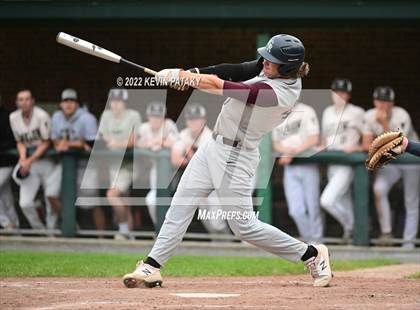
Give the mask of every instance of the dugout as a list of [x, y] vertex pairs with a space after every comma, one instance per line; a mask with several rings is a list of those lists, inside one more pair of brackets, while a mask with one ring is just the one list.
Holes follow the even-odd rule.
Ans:
[[[296, 35], [302, 39], [307, 49], [307, 60], [311, 65], [311, 74], [304, 80], [304, 88], [327, 89], [335, 76], [344, 76], [353, 81], [353, 102], [365, 108], [370, 108], [373, 88], [378, 85], [391, 85], [396, 91], [396, 103], [402, 106], [410, 113], [416, 130], [420, 133], [420, 117], [418, 83], [420, 77], [418, 56], [420, 49], [420, 3], [416, 1], [397, 1], [383, 0], [361, 1], [324, 1], [318, 2], [303, 0], [291, 2], [281, 1], [196, 1], [188, 0], [180, 2], [158, 0], [152, 2], [123, 0], [71, 1], [58, 0], [54, 1], [0, 1], [0, 71], [0, 81], [3, 103], [13, 108], [14, 94], [22, 86], [32, 88], [38, 102], [51, 103], [54, 108], [62, 89], [70, 86], [78, 90], [80, 97], [98, 117], [105, 104], [108, 89], [114, 86], [116, 77], [136, 75], [138, 72], [70, 50], [55, 43], [55, 36], [60, 31], [65, 31], [100, 44], [126, 57], [152, 68], [203, 66], [223, 62], [237, 62], [254, 58], [257, 46], [263, 45], [271, 34], [283, 32]], [[189, 94], [170, 90], [168, 96], [172, 103], [168, 108], [169, 117], [177, 118]], [[261, 219], [269, 221], [272, 217], [271, 207], [266, 205]], [[259, 195], [270, 198], [269, 191]], [[265, 153], [270, 153], [269, 146], [265, 145]]]

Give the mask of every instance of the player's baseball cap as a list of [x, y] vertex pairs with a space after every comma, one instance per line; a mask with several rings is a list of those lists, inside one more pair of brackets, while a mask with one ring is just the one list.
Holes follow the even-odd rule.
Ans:
[[350, 80], [345, 78], [335, 78], [331, 85], [331, 90], [334, 91], [343, 91], [349, 93], [353, 92], [352, 91], [352, 84]]
[[206, 116], [206, 110], [203, 105], [197, 104], [192, 104], [186, 108], [185, 115], [185, 119], [189, 120], [192, 119], [196, 119], [205, 118]]
[[395, 99], [395, 93], [393, 89], [391, 87], [387, 86], [379, 86], [377, 87], [376, 87], [373, 93], [373, 99], [377, 100], [393, 102]]
[[78, 98], [77, 93], [74, 89], [68, 88], [63, 90], [61, 96], [61, 100], [64, 101], [70, 100], [74, 101], [78, 101]]
[[152, 116], [165, 117], [166, 112], [166, 108], [163, 102], [155, 101], [156, 102], [152, 102], [147, 106], [147, 110], [146, 112], [148, 116]]
[[128, 91], [125, 89], [111, 89], [109, 93], [108, 100], [111, 101], [120, 101], [127, 102], [128, 100]]

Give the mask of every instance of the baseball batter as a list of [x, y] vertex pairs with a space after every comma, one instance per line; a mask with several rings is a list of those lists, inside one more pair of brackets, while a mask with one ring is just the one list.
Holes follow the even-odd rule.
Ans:
[[[111, 108], [103, 112], [100, 122], [99, 131], [109, 150], [123, 150], [133, 148], [136, 142], [137, 130], [141, 123], [141, 117], [138, 111], [126, 108], [128, 100], [128, 91], [124, 89], [112, 89], [109, 93], [108, 101]], [[107, 192], [107, 197], [113, 209], [116, 219], [118, 223], [119, 233], [115, 235], [115, 239], [126, 239], [131, 238], [129, 231], [132, 224], [130, 208], [124, 204], [124, 200], [121, 197], [128, 195], [133, 179], [136, 177], [133, 172], [133, 163], [131, 158], [124, 158], [123, 163], [119, 160], [111, 161], [109, 169], [110, 187]]]
[[319, 187], [320, 179], [318, 165], [302, 164], [297, 164], [289, 165], [295, 156], [317, 145], [320, 137], [320, 128], [318, 119], [315, 110], [308, 105], [298, 102], [292, 110], [285, 122], [281, 124], [273, 130], [272, 135], [273, 149], [282, 154], [278, 160], [279, 164], [284, 166], [283, 182], [289, 213], [295, 222], [300, 235], [304, 240], [312, 242], [319, 242], [323, 234], [323, 225], [319, 203]]
[[[179, 171], [183, 172], [194, 155], [200, 146], [204, 145], [212, 136], [212, 130], [206, 125], [207, 121], [206, 116], [206, 109], [201, 104], [193, 104], [186, 107], [185, 116], [186, 128], [181, 131], [179, 135], [179, 138], [172, 147], [171, 154], [171, 161], [174, 166], [179, 168]], [[227, 223], [221, 218], [212, 218], [210, 219], [202, 220], [202, 223], [209, 233], [230, 233]], [[209, 199], [205, 199], [204, 203], [199, 205], [200, 209], [211, 213], [217, 211], [220, 207], [218, 202], [216, 193], [214, 191], [209, 195]]]
[[[235, 211], [239, 216], [228, 220], [228, 224], [236, 236], [245, 241], [285, 259], [296, 262], [302, 259], [314, 278], [314, 286], [327, 286], [332, 278], [328, 250], [324, 245], [312, 246], [298, 240], [248, 214], [253, 211], [252, 198], [252, 180], [259, 162], [259, 153], [258, 146], [263, 136], [283, 122], [298, 99], [301, 91], [301, 77], [305, 76], [309, 69], [308, 64], [304, 63], [304, 46], [300, 40], [290, 35], [277, 35], [270, 39], [266, 46], [258, 49], [262, 59], [254, 62], [229, 66], [224, 73], [223, 67], [214, 66], [195, 73], [178, 69], [166, 69], [159, 72], [156, 76], [166, 83], [185, 81], [200, 90], [214, 94], [227, 96], [216, 122], [212, 137], [205, 145], [201, 146], [191, 160], [182, 177], [153, 248], [144, 262], [140, 260], [135, 271], [124, 276], [123, 281], [127, 287], [136, 287], [143, 283], [148, 286], [161, 285], [162, 279], [159, 268], [167, 262], [182, 239], [194, 215], [200, 201], [215, 190], [219, 198], [229, 199], [230, 205], [221, 204], [224, 210]], [[230, 72], [234, 72], [240, 82], [235, 82]]]
[[[380, 241], [384, 244], [388, 244], [392, 236], [391, 213], [388, 195], [392, 187], [399, 179], [403, 178], [404, 190], [404, 199], [406, 212], [405, 225], [403, 235], [405, 242], [402, 247], [413, 248], [414, 244], [410, 242], [416, 237], [418, 227], [419, 211], [420, 175], [420, 167], [417, 165], [397, 165], [389, 164], [377, 172], [376, 178], [374, 184], [375, 202], [378, 214], [381, 231]], [[412, 125], [411, 118], [406, 110], [400, 107], [394, 105], [395, 93], [391, 87], [385, 86], [380, 86], [375, 89], [373, 95], [373, 100], [374, 108], [367, 111], [364, 118], [365, 126], [364, 125], [363, 145], [367, 151], [373, 139], [384, 132], [391, 130], [401, 130], [409, 140], [418, 140], [418, 137]]]
[[[347, 79], [335, 79], [331, 87], [333, 104], [325, 109], [322, 119], [322, 132], [323, 144], [329, 150], [337, 150], [349, 153], [362, 150], [361, 143], [364, 110], [356, 106], [349, 102], [351, 96], [352, 86], [351, 82]], [[321, 195], [321, 207], [331, 215], [339, 222], [343, 229], [343, 238], [349, 243], [354, 222], [351, 186], [354, 175], [354, 171], [352, 167], [347, 165], [329, 165], [327, 171], [328, 179], [328, 183]]]
[[47, 228], [52, 229], [56, 228], [58, 210], [60, 205], [59, 202], [61, 171], [60, 166], [55, 163], [52, 159], [42, 157], [50, 145], [50, 141], [51, 119], [47, 112], [35, 105], [35, 101], [30, 90], [22, 90], [17, 93], [16, 102], [17, 110], [10, 114], [10, 124], [15, 138], [19, 156], [19, 161], [16, 173], [21, 176], [18, 180], [15, 173], [15, 179], [20, 187], [20, 194], [19, 204], [31, 227], [35, 229], [41, 229], [45, 228], [37, 213], [35, 199], [40, 186], [42, 185], [44, 192], [46, 207], [46, 220]]
[[[145, 148], [157, 152], [164, 148], [170, 149], [178, 138], [178, 130], [175, 123], [171, 120], [165, 117], [166, 113], [166, 108], [163, 102], [152, 102], [148, 105], [146, 113], [147, 113], [148, 121], [140, 126], [138, 132], [139, 137], [138, 144], [139, 148]], [[153, 162], [150, 172], [150, 190], [146, 196], [146, 202], [149, 214], [154, 224], [156, 223], [156, 208], [157, 186], [157, 172], [156, 163]]]

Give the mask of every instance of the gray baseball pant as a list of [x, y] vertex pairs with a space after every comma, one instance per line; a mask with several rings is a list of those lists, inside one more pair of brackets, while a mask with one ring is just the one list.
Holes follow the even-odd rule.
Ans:
[[[221, 207], [225, 211], [236, 211], [248, 213], [253, 212], [252, 195], [252, 179], [259, 163], [259, 154], [258, 149], [252, 150], [239, 149], [223, 144], [219, 135], [216, 141], [211, 139], [199, 148], [187, 167], [182, 177], [165, 218], [165, 220], [151, 252], [149, 256], [163, 266], [173, 254], [177, 246], [181, 241], [191, 221], [200, 202], [215, 190], [221, 202]], [[295, 262], [299, 261], [307, 249], [308, 245], [283, 232], [275, 227], [260, 221], [254, 217], [236, 217], [232, 219], [228, 219], [228, 223], [233, 232], [238, 238], [287, 260]]]

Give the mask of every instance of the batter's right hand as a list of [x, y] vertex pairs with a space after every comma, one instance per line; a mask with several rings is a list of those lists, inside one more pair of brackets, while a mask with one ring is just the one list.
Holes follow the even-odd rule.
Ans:
[[179, 74], [181, 70], [182, 69], [164, 69], [156, 73], [155, 77], [158, 83], [162, 85], [168, 86], [173, 83], [174, 84], [178, 84], [180, 83], [180, 79]]

